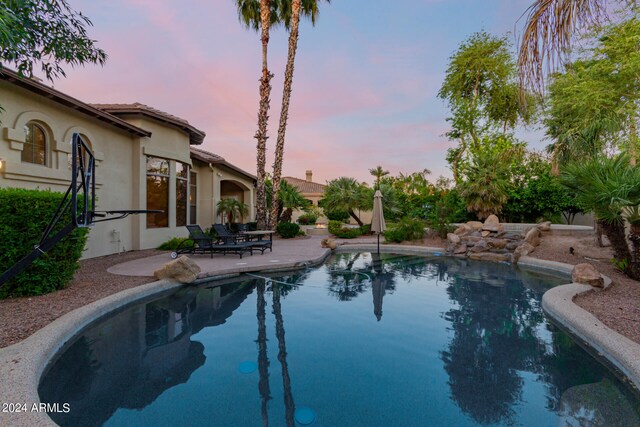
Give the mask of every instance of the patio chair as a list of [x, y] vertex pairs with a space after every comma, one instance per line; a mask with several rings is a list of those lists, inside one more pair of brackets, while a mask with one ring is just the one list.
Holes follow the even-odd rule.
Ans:
[[[171, 253], [171, 258], [175, 259], [179, 254], [205, 254], [209, 253], [212, 258], [214, 253], [221, 253], [224, 255], [231, 253], [237, 254], [242, 258], [243, 253], [248, 252], [252, 255], [254, 245], [248, 242], [240, 242], [222, 237], [218, 239], [214, 239], [205, 233], [199, 225], [186, 225], [189, 232], [189, 238], [180, 243], [176, 251]], [[192, 245], [187, 242], [194, 242]]]
[[[246, 243], [250, 245], [253, 249], [260, 250], [261, 254], [264, 254], [265, 250], [269, 248], [272, 252], [272, 242], [269, 240], [263, 240], [259, 239], [260, 236], [248, 236], [241, 233], [233, 233], [228, 230], [223, 224], [213, 224], [212, 226], [215, 231], [221, 240], [222, 239], [227, 243], [233, 242], [238, 243]], [[250, 240], [255, 238], [259, 238], [257, 240]]]

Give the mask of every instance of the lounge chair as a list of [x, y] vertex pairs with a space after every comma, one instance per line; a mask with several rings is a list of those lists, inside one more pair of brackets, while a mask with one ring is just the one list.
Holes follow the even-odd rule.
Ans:
[[262, 251], [261, 252], [262, 255], [266, 249], [270, 249], [272, 252], [272, 244], [271, 240], [264, 240], [260, 239], [256, 240], [251, 240], [262, 236], [253, 236], [243, 235], [243, 232], [237, 233], [233, 233], [228, 230], [223, 224], [213, 224], [212, 226], [219, 238], [224, 239], [229, 242], [233, 241], [237, 243], [243, 242], [251, 244], [254, 249]]
[[[176, 251], [171, 253], [171, 258], [175, 259], [179, 254], [205, 254], [209, 253], [212, 258], [214, 253], [221, 253], [224, 255], [231, 253], [237, 254], [242, 258], [243, 253], [248, 252], [252, 255], [254, 246], [248, 242], [239, 242], [232, 239], [221, 237], [218, 239], [214, 239], [205, 233], [199, 225], [186, 225], [189, 232], [189, 238], [180, 243]], [[194, 242], [192, 245], [187, 242]]]

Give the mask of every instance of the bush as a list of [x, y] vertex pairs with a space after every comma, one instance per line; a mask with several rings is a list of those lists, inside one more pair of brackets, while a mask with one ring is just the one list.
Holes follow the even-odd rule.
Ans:
[[360, 229], [361, 228], [340, 228], [342, 229], [335, 230], [334, 235], [339, 238], [349, 239], [359, 237], [362, 233]]
[[[160, 245], [157, 249], [162, 250], [176, 250], [182, 244], [181, 248], [191, 248], [194, 246], [194, 242], [188, 238], [183, 238], [175, 237]], [[183, 244], [181, 243], [185, 241], [189, 242]]]
[[[0, 259], [0, 273], [4, 272], [29, 253], [39, 241], [50, 220], [54, 215], [63, 197], [62, 193], [47, 191], [16, 189], [0, 189]], [[0, 298], [15, 296], [40, 295], [64, 288], [73, 278], [75, 272], [79, 267], [79, 261], [85, 246], [88, 234], [88, 228], [81, 228], [75, 230], [46, 253], [36, 260], [24, 271], [0, 288]], [[71, 216], [67, 214], [64, 218], [52, 231], [52, 236], [66, 226]]]
[[324, 211], [324, 215], [330, 220], [343, 222], [349, 219], [350, 216], [348, 212], [343, 210], [331, 210], [325, 209]]
[[318, 216], [312, 212], [308, 212], [300, 216], [297, 220], [298, 223], [302, 225], [310, 225], [315, 224], [318, 218]]
[[360, 233], [363, 235], [367, 235], [371, 234], [371, 224], [364, 224], [364, 225], [360, 227]]
[[282, 238], [292, 238], [297, 236], [300, 230], [299, 224], [288, 222], [282, 222], [277, 225], [276, 230]]
[[424, 222], [418, 219], [404, 218], [399, 221], [395, 227], [384, 232], [385, 241], [399, 243], [405, 241], [418, 240], [423, 238], [424, 234]]
[[328, 230], [330, 234], [334, 234], [334, 235], [341, 229], [343, 224], [341, 221], [335, 220], [330, 220], [328, 224]]

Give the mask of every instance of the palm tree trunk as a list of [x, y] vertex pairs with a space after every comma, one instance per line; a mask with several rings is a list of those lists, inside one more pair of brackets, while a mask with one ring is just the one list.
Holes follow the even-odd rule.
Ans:
[[636, 279], [637, 277], [637, 267], [632, 258], [632, 255], [626, 240], [624, 224], [611, 223], [607, 223], [601, 220], [597, 220], [598, 224], [609, 240], [613, 249], [615, 259], [620, 260], [627, 260], [629, 264], [628, 265], [624, 272], [630, 277]]
[[257, 285], [257, 309], [258, 331], [258, 337], [257, 341], [258, 347], [258, 359], [259, 381], [258, 387], [261, 398], [261, 412], [264, 426], [268, 427], [267, 403], [271, 399], [269, 383], [269, 362], [267, 354], [266, 312], [265, 289], [265, 280], [259, 279]]
[[282, 169], [285, 137], [290, 99], [291, 97], [294, 66], [298, 40], [301, 0], [292, 0], [292, 6], [291, 29], [289, 37], [288, 55], [284, 78], [284, 83], [282, 103], [275, 153], [275, 158], [273, 166], [273, 191], [275, 203], [272, 203], [270, 219], [269, 220], [269, 228], [274, 229], [278, 220], [277, 210]]
[[273, 291], [273, 311], [276, 321], [276, 334], [278, 341], [278, 346], [279, 350], [278, 355], [278, 359], [281, 365], [281, 369], [283, 384], [283, 391], [285, 407], [285, 419], [287, 427], [295, 427], [295, 422], [294, 418], [295, 410], [295, 405], [292, 392], [291, 381], [288, 369], [285, 335], [285, 331], [283, 321], [280, 298], [280, 289], [275, 285]]
[[269, 40], [270, 10], [270, 0], [260, 0], [261, 26], [262, 56], [262, 76], [260, 82], [260, 104], [258, 116], [258, 129], [255, 135], [257, 142], [257, 184], [256, 188], [257, 206], [257, 229], [264, 229], [266, 226], [266, 215], [267, 211], [266, 204], [265, 172], [266, 156], [268, 113], [270, 102], [269, 98], [271, 89], [270, 81], [274, 74], [269, 72], [267, 64], [267, 51]]
[[350, 210], [349, 208], [348, 212], [351, 217], [354, 218], [361, 228], [364, 225], [362, 221], [360, 219], [351, 208]]

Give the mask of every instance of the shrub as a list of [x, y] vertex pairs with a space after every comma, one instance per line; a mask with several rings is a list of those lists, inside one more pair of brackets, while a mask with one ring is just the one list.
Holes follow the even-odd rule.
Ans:
[[[160, 245], [157, 249], [162, 250], [176, 250], [182, 244], [181, 248], [191, 248], [194, 246], [194, 242], [188, 238], [183, 238], [175, 237]], [[185, 241], [189, 241], [187, 243], [181, 244]]]
[[360, 227], [360, 232], [362, 235], [366, 235], [371, 234], [371, 224], [364, 224], [364, 225]]
[[288, 222], [282, 222], [277, 225], [276, 230], [282, 238], [292, 238], [297, 236], [300, 230], [299, 224]]
[[[39, 241], [43, 232], [54, 215], [63, 197], [62, 193], [47, 191], [16, 189], [0, 189], [0, 259], [0, 273], [5, 271], [30, 252]], [[88, 232], [87, 227], [75, 230], [35, 261], [24, 271], [0, 288], [0, 298], [15, 296], [40, 295], [64, 288], [73, 278], [74, 273], [79, 267], [79, 261], [86, 243]], [[64, 218], [52, 231], [52, 236], [66, 226], [71, 216], [67, 214]]]
[[399, 221], [395, 227], [384, 232], [385, 241], [398, 243], [405, 241], [418, 240], [423, 238], [424, 234], [424, 222], [418, 219], [404, 218]]
[[341, 221], [335, 220], [330, 220], [328, 224], [328, 230], [330, 234], [334, 234], [334, 235], [341, 229], [343, 224]]
[[324, 211], [324, 215], [330, 220], [343, 222], [347, 220], [350, 216], [348, 212], [344, 210], [331, 210], [325, 209]]
[[336, 237], [340, 238], [349, 239], [359, 237], [362, 233], [360, 229], [361, 228], [340, 228], [333, 233]]
[[315, 224], [318, 218], [318, 216], [312, 212], [308, 212], [300, 216], [297, 220], [298, 223], [302, 225], [308, 225]]

